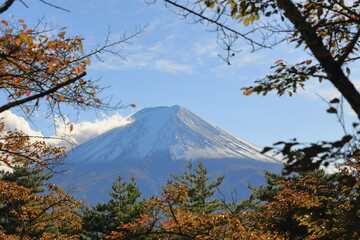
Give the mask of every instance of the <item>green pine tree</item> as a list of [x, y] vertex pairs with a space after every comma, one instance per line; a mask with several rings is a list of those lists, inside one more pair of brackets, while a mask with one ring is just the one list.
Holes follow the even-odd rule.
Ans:
[[[118, 177], [112, 186], [112, 191], [108, 193], [111, 197], [108, 203], [99, 203], [94, 206], [88, 207], [82, 210], [83, 225], [82, 239], [101, 239], [105, 236], [116, 230], [120, 223], [120, 222], [127, 223], [131, 222], [140, 217], [141, 214], [144, 214], [148, 211], [145, 205], [146, 199], [138, 200], [141, 194], [133, 176], [129, 182], [124, 182], [121, 177]], [[136, 239], [145, 239], [145, 237], [139, 237]]]
[[7, 172], [3, 171], [0, 175], [0, 180], [7, 182], [13, 182], [20, 186], [26, 187], [31, 190], [31, 193], [35, 194], [42, 193], [46, 190], [43, 188], [48, 185], [47, 181], [53, 177], [53, 174], [49, 173], [44, 173], [44, 168], [39, 166], [23, 165], [20, 165], [13, 167], [12, 172]]
[[[36, 194], [42, 193], [46, 190], [43, 188], [48, 185], [47, 181], [53, 176], [52, 174], [44, 173], [44, 168], [42, 167], [30, 165], [17, 165], [12, 168], [12, 171], [2, 171], [0, 175], [0, 181], [15, 183], [20, 186], [30, 189], [31, 193], [35, 195]], [[10, 214], [10, 211], [14, 211], [21, 212], [21, 206], [31, 204], [31, 202], [23, 201], [11, 205], [5, 204], [0, 205], [0, 225], [8, 234], [12, 234], [16, 233], [16, 228], [22, 224], [14, 214]]]
[[168, 185], [179, 186], [185, 186], [188, 190], [188, 201], [184, 208], [188, 209], [194, 213], [199, 214], [210, 213], [220, 209], [222, 204], [219, 199], [213, 198], [218, 186], [222, 183], [224, 176], [221, 176], [210, 182], [209, 181], [208, 173], [201, 162], [197, 162], [197, 168], [194, 169], [192, 163], [188, 161], [187, 168], [188, 170], [183, 172], [183, 174], [179, 175], [172, 174], [171, 176], [173, 179], [168, 181]]

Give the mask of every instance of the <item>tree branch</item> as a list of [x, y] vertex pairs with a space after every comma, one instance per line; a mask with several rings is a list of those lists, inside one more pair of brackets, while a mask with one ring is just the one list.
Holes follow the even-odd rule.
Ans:
[[63, 8], [58, 6], [45, 1], [46, 0], [40, 0], [40, 2], [41, 2], [55, 8], [65, 11], [70, 12], [70, 10]]
[[218, 19], [215, 20], [205, 16], [204, 15], [194, 11], [171, 0], [163, 0], [166, 2], [176, 7], [186, 11], [187, 12], [208, 22], [216, 25], [222, 29], [224, 29], [236, 35], [241, 37], [255, 45], [256, 45], [259, 47], [266, 48], [266, 46], [262, 44], [257, 42], [243, 34], [219, 22]]
[[12, 108], [26, 103], [40, 98], [55, 92], [63, 87], [73, 83], [75, 82], [86, 75], [86, 72], [84, 72], [74, 78], [67, 81], [59, 84], [52, 88], [46, 91], [38, 93], [38, 94], [22, 99], [17, 101], [11, 102], [0, 107], [0, 113], [1, 113]]
[[14, 0], [7, 0], [0, 8], [0, 14], [8, 10], [8, 8], [16, 1]]
[[340, 56], [337, 62], [342, 65], [348, 56], [352, 51], [354, 48], [356, 44], [359, 39], [360, 35], [360, 30], [358, 30], [358, 31], [352, 40], [348, 45], [346, 48], [346, 49], [342, 56]]
[[284, 12], [284, 14], [301, 34], [301, 38], [304, 40], [314, 56], [319, 62], [324, 69], [327, 75], [328, 80], [336, 87], [345, 98], [348, 102], [359, 118], [360, 118], [360, 95], [359, 93], [351, 81], [345, 75], [341, 68], [342, 64], [336, 61], [324, 44], [323, 39], [316, 34], [316, 30], [306, 19], [301, 13], [291, 0], [277, 0], [277, 4]]

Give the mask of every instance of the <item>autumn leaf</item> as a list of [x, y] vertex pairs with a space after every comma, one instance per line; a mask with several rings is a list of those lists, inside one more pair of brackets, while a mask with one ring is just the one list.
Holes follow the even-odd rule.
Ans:
[[244, 95], [248, 95], [252, 94], [253, 90], [247, 90], [243, 92]]
[[6, 26], [8, 26], [9, 25], [7, 21], [2, 20], [1, 23]]
[[79, 68], [75, 68], [74, 72], [75, 70], [75, 74], [77, 74], [77, 76], [80, 72], [80, 68], [78, 67]]

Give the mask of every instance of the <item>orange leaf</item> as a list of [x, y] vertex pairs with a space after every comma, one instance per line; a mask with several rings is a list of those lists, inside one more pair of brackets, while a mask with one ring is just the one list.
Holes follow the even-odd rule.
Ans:
[[50, 98], [49, 94], [46, 98], [46, 100], [49, 100]]
[[19, 19], [18, 22], [23, 23], [25, 21], [23, 19]]
[[30, 108], [28, 107], [26, 107], [26, 113], [29, 113], [30, 112]]
[[1, 23], [6, 26], [10, 25], [7, 23], [9, 22], [7, 22], [3, 20], [2, 19]]
[[70, 127], [70, 132], [74, 131], [73, 130], [73, 124], [71, 124]]
[[30, 90], [27, 90], [25, 94], [28, 96], [32, 93], [31, 92]]
[[249, 95], [254, 91], [252, 90], [247, 90], [242, 93], [245, 95]]
[[284, 60], [278, 60], [274, 63], [277, 64], [283, 61]]
[[16, 45], [20, 46], [22, 42], [22, 39], [18, 38], [15, 40]]
[[133, 107], [136, 107], [136, 104], [132, 104], [129, 106]]

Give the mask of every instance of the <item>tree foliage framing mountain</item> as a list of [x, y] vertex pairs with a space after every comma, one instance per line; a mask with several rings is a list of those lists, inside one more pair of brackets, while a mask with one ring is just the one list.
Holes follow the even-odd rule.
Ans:
[[[122, 107], [118, 105], [113, 105], [98, 96], [102, 89], [94, 80], [85, 79], [87, 66], [91, 64], [91, 58], [100, 58], [102, 53], [110, 53], [121, 56], [113, 47], [121, 43], [125, 43], [140, 33], [141, 29], [129, 35], [123, 35], [118, 41], [110, 41], [108, 36], [104, 43], [91, 51], [84, 51], [82, 44], [83, 38], [66, 36], [65, 27], [59, 29], [50, 27], [43, 21], [38, 22], [35, 26], [28, 26], [23, 19], [14, 19], [9, 21], [1, 20], [0, 25], [0, 90], [3, 96], [3, 102], [0, 108], [0, 113], [14, 108], [21, 109], [26, 117], [30, 118], [41, 104], [47, 106], [49, 117], [64, 117], [62, 110], [64, 106], [70, 106], [77, 110], [94, 109], [108, 109]], [[58, 160], [65, 154], [64, 148], [50, 146], [42, 137], [30, 136], [17, 130], [5, 131], [6, 125], [1, 118], [0, 125], [0, 164], [8, 166], [14, 172], [1, 174], [0, 183], [0, 209], [2, 214], [0, 218], [0, 239], [14, 239], [78, 239], [77, 231], [81, 229], [81, 218], [77, 212], [84, 202], [76, 200], [60, 187], [54, 184], [43, 183], [51, 176], [41, 173], [45, 169], [54, 173], [54, 168], [62, 163]], [[0, 14], [4, 13], [15, 1], [7, 0], [0, 8]], [[40, 1], [55, 7], [46, 1]], [[72, 131], [72, 124], [68, 130]]]
[[[317, 79], [321, 82], [326, 79], [337, 89], [346, 100], [360, 119], [360, 95], [351, 78], [351, 67], [359, 60], [360, 14], [358, 10], [360, 1], [328, 0], [295, 1], [291, 0], [191, 0], [182, 1], [176, 0], [163, 0], [166, 6], [175, 11], [184, 18], [193, 18], [194, 23], [200, 22], [207, 23], [210, 29], [218, 33], [218, 41], [228, 55], [224, 58], [230, 65], [230, 59], [236, 55], [235, 43], [239, 39], [243, 39], [252, 46], [253, 51], [265, 48], [270, 48], [283, 42], [296, 43], [295, 48], [302, 47], [304, 52], [310, 56], [307, 60], [293, 64], [281, 59], [274, 59], [274, 64], [271, 68], [273, 72], [261, 79], [255, 81], [255, 85], [243, 88], [245, 96], [254, 93], [265, 95], [269, 92], [274, 91], [280, 96], [286, 93], [290, 95], [296, 93], [298, 88], [303, 88], [309, 80]], [[302, 143], [296, 141], [288, 142], [278, 142], [276, 146], [283, 146], [280, 150], [287, 162], [284, 173], [317, 169], [322, 165], [326, 165], [340, 158], [351, 159], [351, 152], [356, 152], [357, 134], [351, 135], [346, 134], [340, 141], [313, 143], [301, 148]], [[333, 113], [338, 113], [336, 107], [331, 106], [326, 112]], [[335, 105], [340, 99], [334, 99], [329, 102]], [[266, 148], [267, 151], [274, 148]]]

